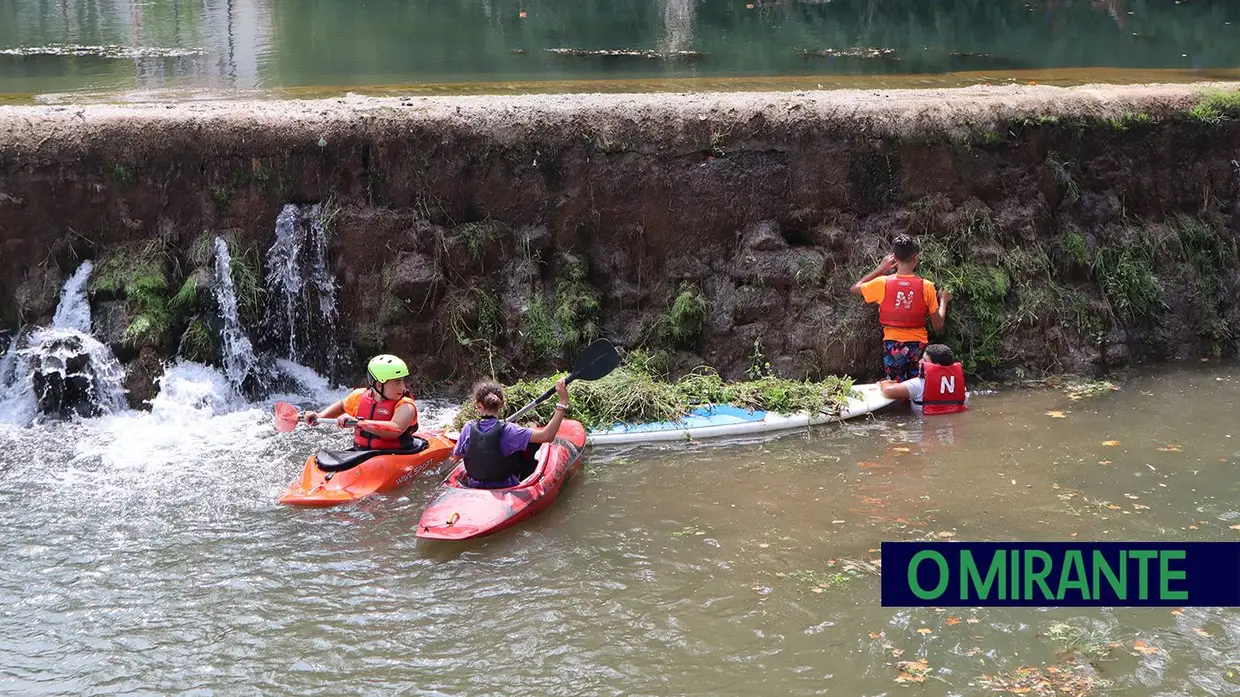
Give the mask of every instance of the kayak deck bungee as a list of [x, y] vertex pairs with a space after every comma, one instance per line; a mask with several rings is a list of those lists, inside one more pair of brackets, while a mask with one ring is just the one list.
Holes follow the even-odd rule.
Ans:
[[862, 384], [853, 386], [853, 393], [838, 412], [826, 412], [812, 415], [807, 412], [784, 414], [759, 410], [752, 411], [730, 405], [710, 405], [697, 408], [684, 417], [676, 420], [639, 424], [622, 424], [608, 428], [588, 431], [588, 441], [592, 445], [616, 445], [701, 439], [769, 433], [829, 423], [854, 418], [880, 409], [896, 401], [884, 396], [877, 384]]
[[375, 493], [381, 493], [405, 484], [418, 474], [439, 464], [450, 456], [456, 442], [439, 431], [414, 434], [423, 446], [411, 451], [349, 451], [317, 451], [306, 460], [300, 477], [290, 485], [278, 499], [280, 504], [305, 506], [331, 506], [356, 500]]
[[580, 469], [586, 438], [581, 422], [565, 419], [555, 440], [540, 447], [536, 456], [537, 468], [517, 486], [500, 489], [482, 489], [466, 487], [462, 482], [465, 472], [463, 463], [457, 466], [440, 486], [435, 498], [425, 510], [416, 528], [418, 538], [441, 540], [465, 540], [489, 535], [513, 526], [537, 514], [551, 505]]

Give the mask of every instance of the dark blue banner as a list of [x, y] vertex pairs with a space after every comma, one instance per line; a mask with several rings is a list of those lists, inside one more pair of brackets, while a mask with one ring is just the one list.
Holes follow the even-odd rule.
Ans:
[[881, 605], [894, 607], [1061, 606], [1172, 606], [1240, 607], [1240, 542], [1147, 543], [1103, 543], [1023, 542], [1011, 543], [883, 542], [882, 550]]

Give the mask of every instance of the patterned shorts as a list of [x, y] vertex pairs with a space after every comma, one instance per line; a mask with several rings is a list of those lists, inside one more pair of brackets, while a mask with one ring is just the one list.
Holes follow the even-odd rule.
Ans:
[[924, 350], [927, 344], [920, 342], [902, 342], [886, 340], [883, 343], [883, 367], [887, 379], [901, 382], [917, 377], [920, 371], [919, 364]]

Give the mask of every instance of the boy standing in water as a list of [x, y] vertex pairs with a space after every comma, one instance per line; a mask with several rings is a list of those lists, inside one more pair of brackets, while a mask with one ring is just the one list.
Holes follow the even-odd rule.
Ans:
[[[942, 330], [951, 293], [947, 291], [937, 294], [933, 283], [914, 274], [919, 262], [920, 245], [908, 235], [900, 235], [893, 241], [893, 251], [872, 271], [864, 276], [851, 287], [850, 292], [862, 296], [865, 302], [879, 304], [879, 320], [884, 329], [883, 356], [884, 371], [888, 380], [901, 382], [917, 377], [923, 351], [928, 343], [928, 334], [925, 324], [928, 315], [934, 330]], [[886, 276], [893, 269], [895, 274]]]

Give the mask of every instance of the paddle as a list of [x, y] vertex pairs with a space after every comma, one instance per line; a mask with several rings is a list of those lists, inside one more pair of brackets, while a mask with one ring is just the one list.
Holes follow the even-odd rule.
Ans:
[[[598, 339], [584, 348], [578, 358], [571, 373], [566, 379], [566, 384], [578, 379], [585, 380], [597, 380], [609, 374], [619, 365], [620, 357], [614, 345], [608, 339]], [[549, 389], [539, 397], [506, 419], [510, 422], [514, 422], [520, 417], [554, 395], [555, 387]]]
[[[300, 413], [296, 406], [286, 402], [277, 402], [274, 406], [274, 420], [277, 431], [282, 432], [289, 432], [293, 430], [299, 422], [304, 421], [304, 416]], [[349, 418], [346, 423], [347, 426], [355, 426], [358, 420], [353, 418]], [[335, 423], [335, 418], [322, 420], [318, 423]]]

